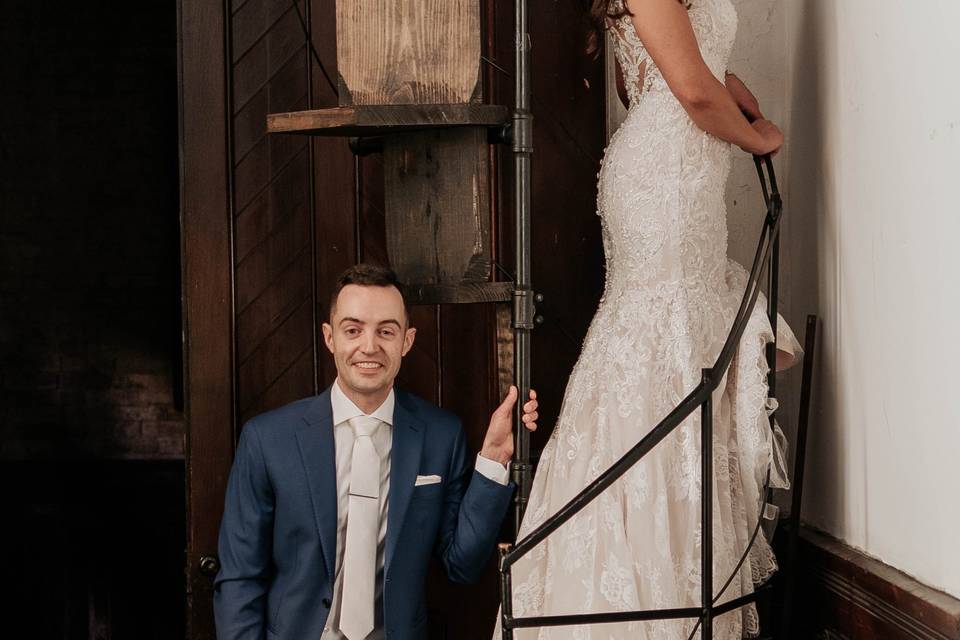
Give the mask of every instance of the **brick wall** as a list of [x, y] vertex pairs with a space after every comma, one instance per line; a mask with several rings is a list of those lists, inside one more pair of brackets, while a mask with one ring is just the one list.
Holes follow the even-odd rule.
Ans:
[[176, 17], [174, 5], [156, 0], [127, 4], [95, 2], [49, 4], [21, 0], [5, 4], [0, 36], [4, 51], [0, 59], [0, 272], [0, 459], [83, 457], [139, 459], [180, 458], [183, 453], [183, 420], [179, 405], [180, 343], [177, 153]]

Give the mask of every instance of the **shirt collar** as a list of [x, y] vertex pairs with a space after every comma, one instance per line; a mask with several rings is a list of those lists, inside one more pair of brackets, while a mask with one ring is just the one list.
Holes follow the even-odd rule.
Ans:
[[[338, 425], [352, 418], [367, 415], [350, 400], [340, 387], [338, 378], [331, 387], [331, 400], [333, 421], [334, 425]], [[393, 418], [395, 403], [395, 394], [392, 387], [387, 397], [381, 405], [369, 415], [378, 419], [386, 424], [393, 425]]]

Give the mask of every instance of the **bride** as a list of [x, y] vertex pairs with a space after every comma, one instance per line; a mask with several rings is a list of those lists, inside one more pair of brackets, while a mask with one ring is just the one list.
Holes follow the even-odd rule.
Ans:
[[[738, 23], [732, 0], [586, 0], [594, 27], [592, 48], [609, 28], [629, 99], [629, 113], [607, 148], [599, 177], [598, 211], [602, 226], [607, 273], [604, 293], [567, 387], [559, 419], [540, 460], [520, 538], [536, 528], [633, 446], [700, 382], [701, 369], [712, 365], [730, 329], [747, 280], [744, 269], [726, 257], [727, 235], [724, 195], [732, 144], [752, 154], [775, 153], [783, 143], [782, 132], [761, 114], [755, 98], [735, 76], [724, 73]], [[622, 478], [513, 567], [515, 617], [700, 606], [700, 412], [696, 412]], [[765, 347], [774, 337], [760, 300], [740, 343], [738, 353], [714, 397], [714, 594], [726, 582], [747, 546], [757, 519], [768, 468], [779, 454], [780, 431], [771, 432], [768, 417], [775, 403], [767, 399]], [[516, 631], [517, 639], [686, 639], [695, 622], [674, 620]], [[720, 602], [743, 595], [777, 569], [769, 545], [761, 535]], [[757, 611], [751, 606], [715, 619], [715, 638], [735, 639], [758, 634]], [[789, 366], [801, 351], [795, 337], [781, 319], [777, 368]], [[774, 464], [772, 485], [786, 487], [786, 480]]]

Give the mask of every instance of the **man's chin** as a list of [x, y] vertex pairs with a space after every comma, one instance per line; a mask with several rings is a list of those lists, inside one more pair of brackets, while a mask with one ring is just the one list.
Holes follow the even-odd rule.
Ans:
[[381, 376], [377, 376], [375, 379], [367, 378], [360, 378], [354, 377], [349, 382], [350, 387], [357, 392], [363, 394], [375, 394], [390, 388], [390, 381]]

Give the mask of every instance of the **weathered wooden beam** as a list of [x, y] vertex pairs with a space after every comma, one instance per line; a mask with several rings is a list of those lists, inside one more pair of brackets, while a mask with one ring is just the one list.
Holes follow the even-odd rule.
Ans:
[[512, 300], [513, 290], [513, 282], [483, 282], [481, 283], [463, 283], [458, 285], [410, 284], [406, 285], [405, 295], [410, 304], [418, 305], [437, 304], [455, 304], [505, 302]]
[[384, 163], [387, 249], [391, 265], [404, 282], [454, 286], [466, 282], [486, 282], [490, 274], [491, 258], [489, 212], [489, 157], [486, 130], [480, 127], [466, 127], [387, 137], [384, 142]]
[[340, 105], [380, 104], [415, 104], [480, 102], [481, 88], [480, 76], [481, 30], [479, 0], [339, 0], [337, 4], [336, 22]]
[[384, 134], [459, 126], [478, 126], [489, 127], [500, 126], [508, 122], [508, 110], [505, 106], [469, 103], [465, 104], [391, 105], [352, 106], [271, 114], [267, 117], [268, 133], [304, 134], [332, 136], [355, 136]]

